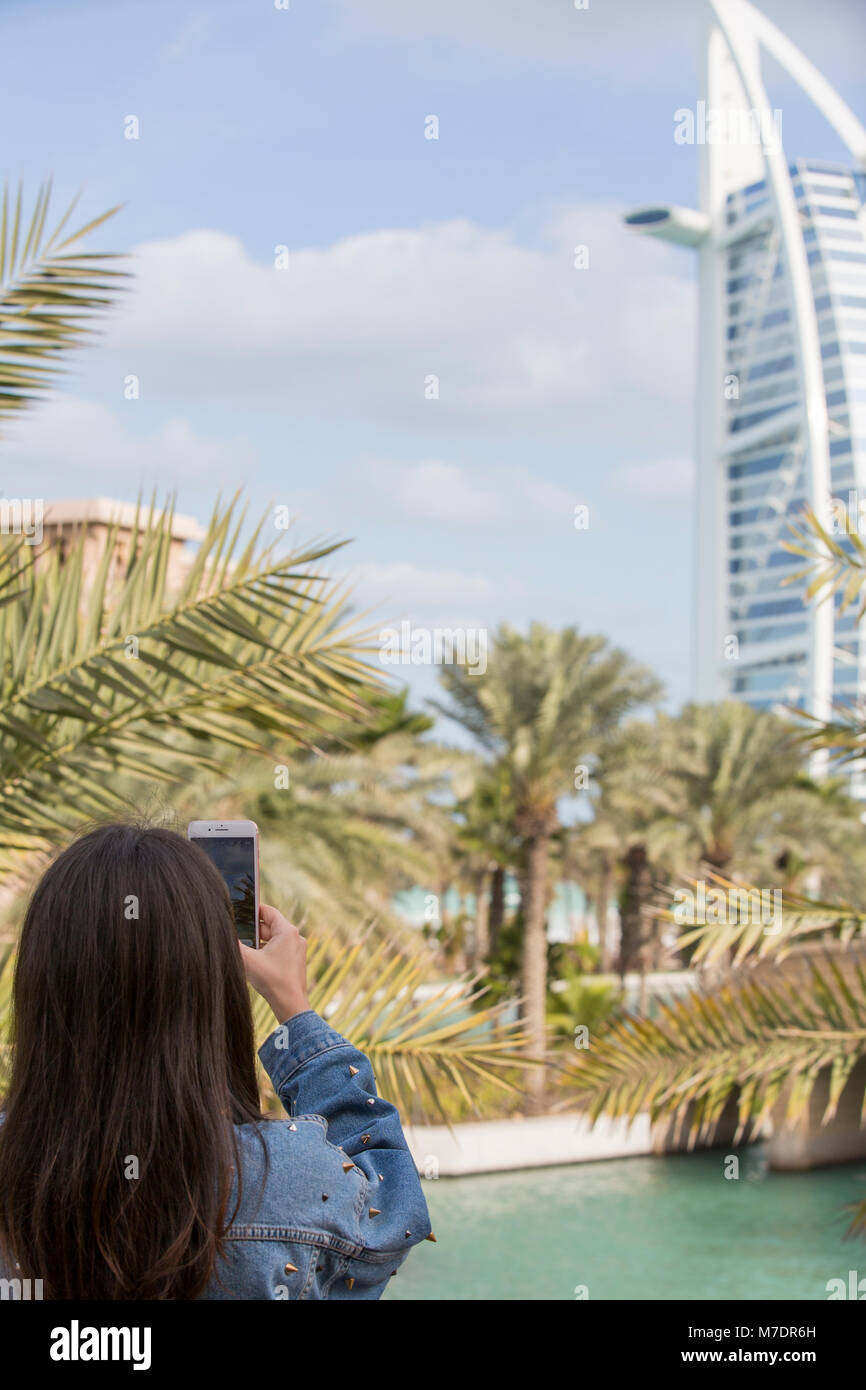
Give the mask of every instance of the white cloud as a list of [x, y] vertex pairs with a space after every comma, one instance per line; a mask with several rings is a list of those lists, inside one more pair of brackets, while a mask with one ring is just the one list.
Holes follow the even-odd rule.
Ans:
[[179, 61], [196, 52], [210, 35], [211, 29], [211, 17], [203, 12], [197, 12], [188, 16], [181, 24], [174, 38], [164, 46], [161, 57], [169, 61]]
[[383, 499], [390, 496], [398, 512], [405, 517], [471, 526], [484, 525], [501, 518], [503, 509], [501, 497], [492, 489], [476, 485], [461, 467], [436, 460], [410, 466], [379, 464], [372, 468], [372, 480], [376, 488], [376, 505], [381, 506]]
[[695, 474], [693, 459], [676, 458], [659, 460], [647, 463], [635, 463], [624, 465], [615, 472], [614, 481], [628, 493], [665, 502], [680, 500], [691, 500], [694, 494]]
[[250, 449], [243, 439], [212, 441], [200, 438], [183, 418], [171, 419], [158, 431], [140, 440], [130, 436], [123, 413], [137, 410], [136, 402], [127, 402], [115, 412], [100, 404], [59, 395], [13, 423], [4, 442], [5, 477], [20, 491], [25, 479], [29, 490], [38, 490], [41, 495], [70, 495], [79, 490], [89, 494], [106, 487], [127, 495], [139, 487], [175, 488], [180, 481], [206, 482], [213, 487], [240, 485], [250, 465]]
[[[575, 504], [575, 498], [559, 486], [536, 477], [526, 476], [522, 481], [527, 507], [526, 511], [522, 511], [521, 520], [540, 518], [546, 518], [558, 526], [566, 516], [569, 525], [573, 524], [573, 511]], [[519, 505], [521, 500], [519, 491], [515, 496], [515, 500]]]
[[466, 467], [437, 459], [411, 464], [386, 461], [367, 463], [363, 470], [349, 474], [340, 492], [350, 497], [354, 514], [375, 511], [376, 517], [391, 516], [397, 520], [431, 522], [473, 529], [520, 529], [541, 524], [569, 523], [575, 501], [563, 488], [533, 476], [527, 469], [512, 467]]
[[[288, 406], [356, 417], [368, 415], [426, 428], [446, 418], [470, 419], [485, 426], [500, 421], [530, 421], [534, 429], [595, 426], [671, 435], [689, 408], [694, 290], [687, 278], [688, 256], [631, 235], [622, 227], [619, 210], [596, 206], [559, 213], [538, 249], [519, 245], [507, 234], [462, 220], [351, 236], [324, 248], [293, 248], [286, 271], [255, 262], [235, 237], [206, 229], [140, 247], [135, 266], [139, 290], [108, 326], [106, 342], [122, 373], [138, 372], [148, 389], [164, 397], [281, 401]], [[578, 243], [590, 247], [590, 269], [575, 270], [572, 250]], [[439, 400], [425, 400], [425, 378], [439, 377]]]
[[410, 614], [420, 608], [444, 612], [452, 608], [478, 611], [489, 605], [498, 607], [502, 599], [521, 590], [522, 586], [513, 580], [495, 581], [482, 574], [473, 574], [451, 569], [433, 570], [412, 564], [399, 562], [388, 564], [365, 563], [354, 567], [347, 577], [354, 586], [353, 597], [358, 604], [374, 604], [391, 615]]

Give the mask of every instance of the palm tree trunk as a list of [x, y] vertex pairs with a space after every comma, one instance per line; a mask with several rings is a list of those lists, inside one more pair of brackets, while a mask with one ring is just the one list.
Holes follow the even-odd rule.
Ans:
[[490, 952], [489, 915], [489, 902], [487, 891], [488, 870], [484, 868], [475, 875], [475, 916], [472, 955], [474, 968], [478, 969], [483, 966]]
[[638, 1004], [638, 1011], [642, 1017], [648, 1016], [648, 983], [645, 957], [642, 954], [640, 968], [640, 982]]
[[519, 909], [522, 915], [525, 917], [529, 900], [530, 889], [529, 888], [529, 871], [525, 862], [520, 865], [516, 871], [519, 900]]
[[500, 932], [504, 923], [505, 911], [505, 870], [502, 866], [497, 864], [494, 868], [491, 881], [488, 928], [489, 934], [489, 947], [491, 952], [496, 950]]
[[598, 877], [596, 901], [596, 913], [601, 951], [601, 969], [603, 973], [611, 973], [616, 965], [614, 946], [612, 938], [612, 922], [610, 910], [610, 900], [613, 872], [611, 862], [606, 859]]
[[641, 843], [630, 846], [624, 858], [626, 880], [621, 902], [621, 934], [619, 971], [622, 981], [629, 970], [640, 969], [645, 970], [645, 909], [651, 893], [652, 877], [645, 846]]
[[[540, 832], [530, 840], [527, 847], [522, 953], [523, 1020], [529, 1034], [526, 1055], [536, 1059], [544, 1059], [546, 1035], [545, 1024], [547, 984], [547, 947], [546, 914], [547, 878], [550, 847], [550, 836]], [[527, 1082], [530, 1113], [541, 1113], [545, 1103], [545, 1068], [540, 1066], [528, 1069]]]

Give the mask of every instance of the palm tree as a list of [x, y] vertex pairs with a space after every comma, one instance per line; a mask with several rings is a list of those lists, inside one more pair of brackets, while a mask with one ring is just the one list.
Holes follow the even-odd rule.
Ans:
[[514, 813], [508, 798], [507, 768], [501, 763], [492, 765], [483, 763], [478, 766], [471, 792], [458, 806], [459, 826], [457, 832], [456, 852], [468, 873], [476, 903], [472, 958], [475, 968], [482, 968], [490, 953], [495, 949], [504, 920], [506, 870], [513, 865], [518, 851], [513, 830]]
[[363, 713], [372, 678], [359, 631], [349, 625], [338, 589], [313, 568], [336, 544], [323, 543], [278, 554], [272, 545], [261, 547], [262, 523], [241, 546], [242, 515], [236, 501], [217, 507], [180, 591], [170, 590], [167, 565], [172, 529], [172, 509], [141, 516], [132, 535], [126, 572], [118, 583], [111, 571], [117, 528], [110, 528], [96, 573], [85, 571], [86, 533], [81, 535], [64, 558], [57, 546], [35, 558], [20, 538], [0, 547], [0, 873], [10, 871], [20, 854], [51, 848], [81, 821], [130, 807], [119, 778], [181, 780], [184, 767], [222, 766], [229, 751], [272, 752], [274, 744], [310, 746], [326, 720]]
[[649, 912], [659, 876], [679, 872], [688, 864], [683, 821], [687, 806], [685, 774], [697, 771], [695, 743], [675, 721], [658, 714], [653, 723], [634, 720], [623, 725], [607, 743], [592, 780], [593, 822], [575, 832], [575, 840], [606, 863], [618, 865], [620, 881], [620, 943], [618, 969], [622, 980], [628, 970], [638, 969], [645, 980], [651, 948], [657, 934], [657, 921]]
[[[654, 1020], [629, 1018], [616, 1022], [574, 1069], [574, 1084], [593, 1115], [634, 1115], [645, 1109], [654, 1118], [683, 1119], [694, 1139], [711, 1133], [725, 1106], [735, 1100], [741, 1127], [803, 1115], [817, 1094], [822, 1096], [822, 1122], [833, 1117], [844, 1089], [852, 1105], [866, 1105], [866, 912], [866, 908], [789, 895], [778, 932], [768, 933], [749, 921], [699, 926], [682, 939], [696, 944], [695, 959], [708, 960], [732, 954], [735, 973], [710, 993], [693, 992]], [[750, 836], [760, 837], [755, 859], [765, 864], [775, 848], [805, 836], [789, 826], [780, 834], [786, 815], [778, 764], [785, 759], [774, 734], [766, 728], [755, 731], [754, 752], [762, 741], [777, 771], [769, 772], [752, 762], [768, 806], [774, 807], [775, 823], [765, 832], [746, 783], [739, 781], [745, 804], [741, 812], [729, 792], [721, 799], [729, 810], [724, 818], [707, 811], [701, 818], [702, 842], [722, 865], [754, 855]], [[859, 600], [862, 619], [866, 586], [866, 547], [856, 534], [840, 547], [812, 513], [808, 512], [787, 548], [807, 561], [797, 577], [811, 575], [809, 595], [826, 602], [841, 594], [841, 611]], [[807, 719], [806, 740], [812, 747], [830, 749], [840, 759], [859, 762], [866, 753], [866, 725], [862, 709], [852, 706], [838, 710], [830, 722]], [[794, 790], [811, 805], [839, 810], [841, 795], [831, 782], [829, 790], [809, 788], [798, 774]], [[737, 769], [717, 764], [718, 786], [729, 789], [737, 779]], [[855, 1206], [852, 1230], [866, 1235], [865, 1199]], [[751, 746], [746, 723], [736, 744], [742, 749]]]
[[610, 908], [616, 889], [621, 839], [617, 828], [599, 808], [592, 822], [565, 837], [563, 845], [563, 876], [579, 884], [585, 893], [597, 925], [600, 949], [599, 970], [604, 974], [612, 973], [617, 964], [620, 952]]
[[809, 857], [829, 813], [838, 788], [834, 783], [831, 797], [824, 793], [805, 768], [802, 750], [792, 735], [791, 725], [777, 715], [729, 700], [717, 705], [687, 705], [676, 721], [676, 728], [697, 750], [697, 765], [684, 774], [688, 793], [687, 821], [696, 859], [723, 874], [735, 866], [739, 873], [765, 875], [781, 854], [797, 852]]
[[[523, 932], [522, 969], [523, 1015], [529, 1035], [528, 1056], [540, 1063], [545, 1054], [546, 952], [546, 914], [550, 890], [549, 877], [553, 839], [560, 827], [558, 802], [572, 791], [575, 765], [597, 753], [628, 712], [656, 698], [661, 690], [654, 677], [600, 637], [580, 635], [575, 628], [554, 631], [534, 622], [525, 636], [504, 625], [495, 637], [486, 672], [479, 674], [455, 665], [442, 669], [442, 682], [451, 700], [436, 707], [471, 731], [492, 762], [501, 759], [508, 770], [509, 796], [513, 805], [513, 827], [523, 858]], [[543, 1107], [545, 1070], [540, 1064], [529, 1073], [531, 1108]]]
[[817, 783], [807, 775], [801, 750], [786, 723], [778, 717], [731, 702], [716, 706], [688, 705], [678, 717], [659, 714], [653, 724], [631, 721], [610, 743], [594, 776], [596, 818], [576, 836], [589, 850], [618, 859], [622, 884], [620, 973], [636, 968], [645, 974], [647, 948], [657, 934], [658, 915], [651, 908], [660, 883], [687, 872], [756, 877], [763, 885], [778, 884], [789, 893], [805, 886], [817, 868], [836, 891], [866, 890], [859, 809], [837, 780]]
[[111, 267], [116, 254], [84, 252], [77, 245], [114, 215], [116, 207], [64, 236], [78, 199], [74, 200], [50, 235], [45, 231], [51, 196], [50, 181], [40, 188], [28, 225], [24, 225], [21, 186], [14, 200], [5, 186], [0, 207], [0, 418], [11, 416], [42, 398], [63, 370], [62, 359], [70, 348], [86, 344], [93, 336], [92, 320], [110, 307], [128, 273]]

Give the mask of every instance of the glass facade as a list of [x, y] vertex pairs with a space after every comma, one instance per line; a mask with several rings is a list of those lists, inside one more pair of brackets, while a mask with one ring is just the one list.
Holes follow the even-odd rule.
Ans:
[[[787, 571], [794, 574], [803, 562], [781, 548], [791, 523], [807, 502], [793, 309], [781, 241], [764, 180], [727, 195], [726, 221], [729, 239], [724, 287], [725, 309], [726, 626], [741, 659], [729, 663], [726, 694], [765, 709], [783, 704], [808, 705], [808, 627], [803, 580], [782, 587]], [[789, 167], [808, 261], [820, 339], [830, 430], [831, 487], [834, 498], [834, 528], [841, 543], [852, 530], [866, 538], [866, 181], [862, 174], [824, 163], [799, 162]], [[837, 610], [834, 635], [833, 700], [846, 703], [866, 693], [866, 645], [851, 614], [840, 618]]]

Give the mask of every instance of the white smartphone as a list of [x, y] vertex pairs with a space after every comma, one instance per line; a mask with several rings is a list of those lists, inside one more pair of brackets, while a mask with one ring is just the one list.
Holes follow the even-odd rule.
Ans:
[[255, 822], [249, 820], [227, 821], [196, 820], [188, 823], [188, 838], [199, 846], [211, 859], [219, 870], [227, 885], [233, 909], [239, 939], [248, 946], [258, 948], [260, 944], [259, 923], [259, 873], [258, 828]]

